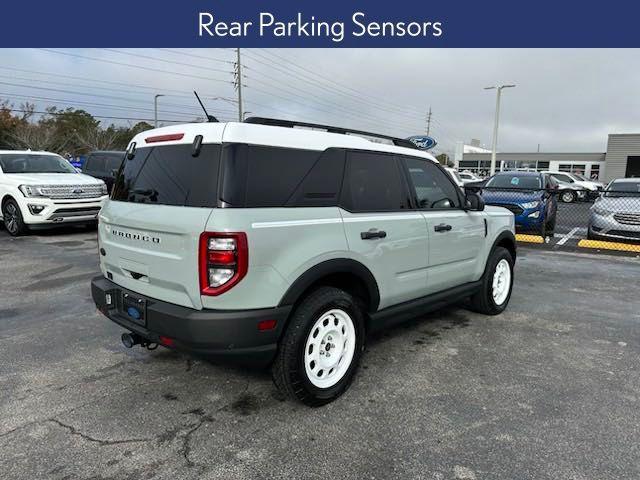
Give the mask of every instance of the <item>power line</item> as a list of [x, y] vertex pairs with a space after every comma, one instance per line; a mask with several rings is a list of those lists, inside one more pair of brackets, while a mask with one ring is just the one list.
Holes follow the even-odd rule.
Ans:
[[[82, 85], [66, 82], [58, 82], [50, 80], [45, 80], [21, 77], [2, 75], [0, 73], [0, 78], [5, 78], [30, 82], [36, 82], [57, 85], [65, 85], [73, 87], [111, 91], [120, 92], [132, 95], [150, 95], [146, 92], [123, 91], [122, 89], [118, 89], [106, 87], [101, 87], [93, 85]], [[192, 107], [186, 104], [181, 104], [167, 103], [163, 102], [163, 106], [172, 106], [182, 108], [192, 109], [199, 112], [201, 109], [195, 106]], [[194, 95], [178, 95], [168, 94], [164, 96], [187, 98], [192, 99]], [[216, 112], [232, 113], [232, 111], [223, 109], [216, 108]], [[20, 87], [29, 88], [40, 88], [30, 85], [20, 85]], [[82, 92], [74, 92], [83, 95], [94, 96], [96, 95]], [[147, 103], [149, 102], [144, 102], [140, 101], [140, 103]], [[209, 97], [203, 97], [206, 99]]]
[[[315, 81], [319, 78], [324, 80], [332, 84], [341, 89], [352, 92], [354, 92], [346, 94], [354, 97], [364, 99], [374, 105], [383, 106], [379, 108], [393, 109], [397, 112], [406, 114], [408, 109], [411, 110], [412, 108], [405, 105], [395, 105], [395, 104], [379, 102], [376, 97], [365, 95], [359, 91], [348, 86], [340, 83], [315, 71], [310, 70], [291, 60], [267, 50], [261, 49], [264, 52], [285, 62], [290, 64], [295, 68], [302, 70], [310, 74]], [[416, 109], [413, 114], [420, 117], [422, 114]], [[252, 51], [251, 53], [256, 54], [258, 53]]]
[[115, 49], [104, 48], [102, 50], [123, 55], [152, 60], [154, 61], [172, 64], [211, 71], [219, 73], [223, 73], [228, 74], [232, 73], [231, 71], [213, 68], [199, 65], [195, 65], [187, 63], [179, 62], [171, 60], [163, 59], [146, 55], [123, 51]]
[[[306, 68], [295, 62], [280, 55], [276, 54], [270, 50], [260, 49], [264, 52], [285, 62], [290, 64], [295, 68], [305, 71], [312, 75], [315, 82], [319, 78], [331, 83], [342, 89], [354, 92], [355, 96], [366, 99], [370, 99], [375, 98], [375, 100], [367, 100], [374, 105], [382, 105], [382, 102], [377, 101], [377, 97], [366, 96], [359, 91], [348, 86], [337, 82], [334, 79], [323, 76], [319, 73]], [[408, 115], [407, 110], [411, 110], [416, 107], [409, 107], [405, 105], [398, 105], [386, 104], [386, 107], [379, 107], [387, 110], [392, 109]], [[419, 118], [423, 118], [421, 113], [419, 111], [415, 111], [411, 116], [417, 115]], [[258, 54], [254, 51], [251, 51], [252, 54]]]
[[[271, 64], [267, 64], [261, 61], [254, 58], [249, 53], [249, 57], [254, 61], [261, 64], [266, 65], [275, 70], [285, 74], [290, 77], [293, 76], [301, 79], [305, 82], [305, 79], [294, 74], [288, 71], [283, 70]], [[353, 111], [344, 107], [340, 104], [336, 102], [328, 100], [324, 100], [324, 104], [329, 104], [333, 108], [337, 108], [343, 111], [353, 115]], [[282, 80], [269, 75], [264, 73], [260, 71], [259, 74], [264, 77], [280, 82]], [[294, 87], [289, 84], [289, 88], [293, 89], [307, 93], [305, 90]], [[397, 112], [392, 112], [392, 113], [406, 117], [406, 114], [401, 113]], [[359, 117], [361, 117], [362, 113], [357, 111], [355, 114]], [[263, 80], [257, 80], [266, 84], [268, 83]], [[380, 118], [381, 121], [388, 121], [388, 119], [384, 119]], [[415, 119], [421, 119], [424, 117], [420, 116]], [[412, 123], [411, 128], [416, 128]], [[247, 78], [249, 79], [254, 77], [248, 76]], [[331, 93], [335, 93], [333, 91], [329, 90]], [[253, 69], [254, 71], [258, 72], [257, 70]], [[247, 67], [248, 69], [251, 67]], [[327, 90], [326, 88], [323, 89]]]
[[[48, 91], [60, 93], [66, 93], [76, 95], [80, 95], [101, 98], [125, 101], [126, 102], [130, 102], [147, 104], [147, 101], [131, 99], [110, 95], [104, 95], [91, 93], [79, 92], [71, 90], [44, 87], [40, 87], [13, 83], [0, 81], [0, 85], [12, 86], [14, 87]], [[187, 108], [194, 111], [199, 111], [200, 109], [196, 107], [192, 107], [174, 104], [165, 104], [167, 105], [182, 108]], [[183, 112], [173, 112], [176, 113], [192, 114], [194, 112], [181, 111]]]
[[[51, 76], [68, 79], [107, 84], [112, 85], [124, 86], [128, 89], [133, 88], [149, 90], [154, 93], [161, 92], [173, 92], [171, 96], [193, 99], [193, 93], [189, 91], [144, 85], [140, 85], [121, 82], [110, 81], [86, 77], [81, 77], [56, 73], [10, 67], [0, 65], [0, 69], [45, 76]], [[235, 99], [208, 94], [204, 94], [200, 97], [210, 99], [215, 98], [226, 101], [231, 103], [235, 103]], [[51, 83], [51, 81], [39, 80], [33, 80]], [[96, 88], [107, 89], [104, 87], [91, 87]]]
[[209, 61], [219, 62], [231, 65], [234, 65], [235, 62], [232, 61], [219, 59], [211, 57], [184, 52], [163, 48], [159, 48], [155, 50], [163, 51], [177, 55], [180, 55], [199, 59], [203, 59]]
[[[126, 117], [106, 116], [96, 115], [90, 114], [95, 118], [108, 119], [117, 120], [138, 121], [153, 122], [153, 119], [133, 117]], [[24, 113], [29, 113], [41, 115], [48, 115], [57, 116], [64, 115], [66, 112], [53, 112], [17, 109], [6, 109], [11, 112]], [[175, 123], [182, 123], [185, 121], [183, 120], [158, 119], [162, 122]]]
[[232, 84], [234, 82], [225, 80], [189, 74], [170, 71], [146, 66], [129, 64], [127, 63], [81, 55], [68, 52], [63, 52], [55, 50], [43, 48], [40, 48], [39, 50], [52, 53], [78, 58], [112, 64], [149, 71], [166, 74], [184, 77], [194, 78], [202, 80], [217, 82], [228, 84]]
[[[38, 96], [33, 96], [10, 93], [0, 92], [0, 96], [4, 97], [10, 100], [12, 98], [20, 98], [30, 100], [44, 101], [73, 106], [77, 105], [84, 106], [97, 107], [101, 108], [103, 107], [121, 110], [153, 112], [153, 109], [138, 107], [131, 107], [109, 104], [72, 100]], [[173, 114], [188, 117], [193, 120], [196, 115], [189, 113], [177, 112], [165, 110], [165, 113]]]
[[[314, 104], [312, 105], [307, 102], [307, 96], [302, 95], [286, 90], [279, 84], [274, 84], [262, 79], [259, 80], [251, 76], [247, 76], [247, 80], [253, 80], [276, 89], [293, 96], [301, 99], [304, 101], [294, 100], [290, 98], [278, 96], [287, 101], [296, 103], [310, 107], [310, 108], [336, 115], [336, 109], [351, 117], [363, 122], [377, 125], [388, 122], [389, 118], [376, 118], [367, 111], [365, 119], [365, 113], [347, 109], [336, 103], [328, 101], [320, 102], [316, 99]], [[257, 87], [249, 85], [253, 90], [260, 91], [268, 95], [279, 97], [272, 92], [266, 91]], [[335, 110], [330, 111], [318, 108], [315, 105], [322, 103]], [[411, 131], [415, 131], [417, 125], [405, 123], [404, 127]], [[273, 79], [279, 83], [281, 80], [260, 72], [261, 77]], [[303, 90], [289, 85], [289, 89], [301, 91], [303, 93], [308, 93]], [[395, 122], [400, 125], [404, 125], [402, 122]]]

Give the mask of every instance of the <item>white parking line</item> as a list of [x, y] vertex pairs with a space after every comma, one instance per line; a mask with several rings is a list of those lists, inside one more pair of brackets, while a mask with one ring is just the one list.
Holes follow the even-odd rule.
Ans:
[[556, 245], [564, 245], [574, 234], [580, 230], [580, 227], [575, 227], [577, 228], [574, 228], [567, 234], [556, 243]]

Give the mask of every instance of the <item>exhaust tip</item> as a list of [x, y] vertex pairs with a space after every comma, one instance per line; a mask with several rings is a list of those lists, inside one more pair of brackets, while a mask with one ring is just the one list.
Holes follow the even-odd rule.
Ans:
[[123, 344], [126, 348], [131, 348], [136, 345], [141, 343], [142, 342], [142, 338], [135, 334], [129, 333], [123, 333], [121, 336], [121, 340]]

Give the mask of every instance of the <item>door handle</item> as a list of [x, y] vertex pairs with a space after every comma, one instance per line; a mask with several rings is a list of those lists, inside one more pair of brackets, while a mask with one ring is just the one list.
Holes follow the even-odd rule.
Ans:
[[365, 240], [381, 238], [385, 238], [387, 234], [386, 233], [385, 231], [374, 229], [370, 229], [369, 231], [363, 232], [362, 231], [360, 235], [362, 240]]
[[444, 224], [440, 224], [433, 227], [436, 232], [444, 232], [452, 230], [452, 226], [450, 225]]

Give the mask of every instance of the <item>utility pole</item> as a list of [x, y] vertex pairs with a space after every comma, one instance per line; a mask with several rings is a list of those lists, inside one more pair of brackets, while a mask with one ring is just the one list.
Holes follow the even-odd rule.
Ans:
[[430, 106], [428, 111], [427, 118], [427, 126], [426, 135], [429, 136], [430, 136], [430, 131], [432, 112], [431, 108]]
[[496, 89], [496, 106], [495, 115], [491, 158], [490, 175], [494, 175], [496, 166], [496, 156], [498, 137], [499, 116], [500, 108], [500, 101], [501, 93], [502, 89], [507, 88], [512, 88], [517, 85], [509, 84], [511, 85], [505, 85], [486, 87], [483, 89], [488, 90]]
[[243, 122], [243, 114], [242, 91], [242, 76], [241, 57], [241, 53], [240, 48], [236, 48], [237, 56], [237, 60], [236, 69], [237, 81], [238, 103], [238, 118], [239, 122]]
[[154, 97], [154, 127], [158, 129], [158, 98], [161, 97], [166, 96], [162, 94], [156, 94]]

